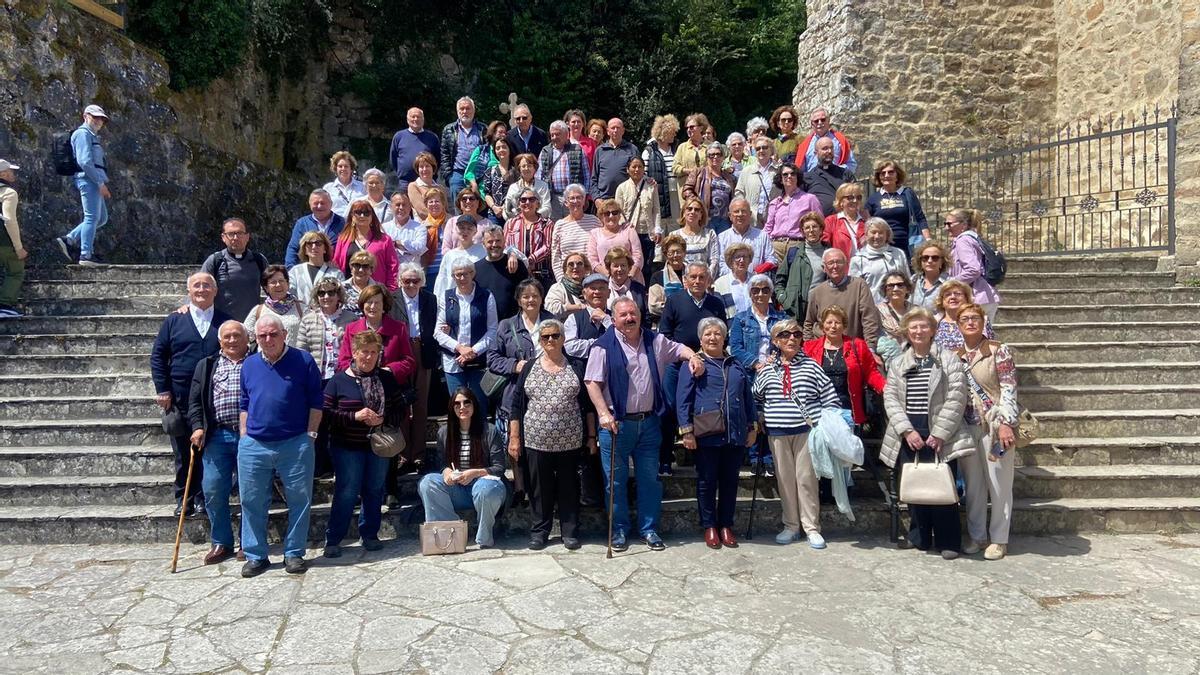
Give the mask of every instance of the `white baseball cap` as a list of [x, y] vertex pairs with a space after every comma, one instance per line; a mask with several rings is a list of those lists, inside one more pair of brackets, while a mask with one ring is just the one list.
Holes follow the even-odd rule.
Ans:
[[92, 104], [85, 107], [84, 113], [97, 117], [108, 119], [109, 117], [103, 109], [103, 108], [96, 104]]
[[11, 170], [19, 170], [20, 167], [5, 160], [0, 158], [0, 171]]

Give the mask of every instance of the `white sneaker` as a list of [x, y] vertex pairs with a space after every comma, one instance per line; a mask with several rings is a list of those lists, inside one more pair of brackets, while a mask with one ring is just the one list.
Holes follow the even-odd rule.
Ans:
[[784, 545], [794, 542], [799, 536], [799, 532], [785, 527], [776, 537], [775, 540], [777, 544]]
[[992, 543], [987, 549], [984, 556], [986, 560], [999, 560], [1005, 557], [1007, 546], [1006, 544], [998, 544]]
[[827, 546], [823, 536], [817, 532], [811, 532], [806, 534], [811, 548], [817, 550], [825, 549]]
[[972, 539], [967, 544], [963, 546], [962, 553], [966, 555], [973, 555], [978, 553], [985, 548], [985, 543], [976, 541]]

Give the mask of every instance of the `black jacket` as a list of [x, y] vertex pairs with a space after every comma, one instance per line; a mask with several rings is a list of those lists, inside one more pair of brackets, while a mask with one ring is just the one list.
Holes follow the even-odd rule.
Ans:
[[[436, 298], [432, 292], [423, 288], [418, 293], [419, 322], [418, 334], [421, 344], [419, 356], [420, 366], [425, 369], [434, 369], [440, 367], [441, 363], [437, 344], [433, 334], [436, 328], [437, 308]], [[395, 298], [398, 303], [405, 303], [406, 299], [401, 291]]]
[[212, 391], [212, 376], [221, 354], [219, 353], [203, 359], [196, 364], [189, 392], [187, 413], [192, 431], [203, 429], [207, 435], [216, 425]]

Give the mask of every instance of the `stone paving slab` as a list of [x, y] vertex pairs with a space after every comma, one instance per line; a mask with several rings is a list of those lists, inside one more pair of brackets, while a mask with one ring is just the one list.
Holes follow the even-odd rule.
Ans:
[[609, 561], [595, 541], [572, 553], [555, 544], [542, 553], [527, 552], [517, 536], [500, 541], [499, 548], [440, 558], [421, 558], [411, 540], [391, 542], [374, 554], [350, 544], [336, 562], [315, 557], [306, 576], [288, 576], [279, 564], [257, 579], [241, 579], [236, 561], [208, 567], [198, 564], [205, 547], [185, 545], [178, 574], [168, 574], [170, 545], [4, 547], [0, 552], [0, 660], [2, 673], [540, 673], [779, 673], [796, 672], [915, 673], [1010, 672], [1199, 673], [1200, 664], [1200, 534], [1059, 536], [1015, 540], [1005, 561], [987, 562], [978, 557], [947, 562], [933, 554], [897, 550], [879, 538], [832, 537], [826, 551], [813, 551], [801, 543], [781, 548], [763, 536], [738, 548], [711, 551], [696, 539], [669, 538], [667, 551], [654, 553], [637, 546]]

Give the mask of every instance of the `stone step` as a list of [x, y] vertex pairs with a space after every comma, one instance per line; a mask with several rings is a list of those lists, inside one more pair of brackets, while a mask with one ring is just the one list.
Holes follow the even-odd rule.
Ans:
[[1193, 405], [1200, 399], [1200, 384], [1181, 384], [1171, 385], [1147, 384], [1143, 385], [1051, 385], [1024, 387], [1018, 392], [1021, 403], [1036, 412], [1047, 411], [1118, 410], [1155, 410], [1181, 408]]
[[68, 317], [121, 314], [156, 314], [164, 316], [179, 307], [187, 300], [185, 295], [118, 295], [105, 298], [90, 297], [70, 298], [58, 298], [27, 300], [24, 304], [27, 314], [33, 316]]
[[76, 445], [64, 446], [52, 446], [0, 447], [0, 477], [88, 475], [97, 476], [140, 476], [156, 474], [170, 474], [173, 470], [173, 453], [169, 444], [157, 445], [92, 447]]
[[160, 412], [153, 396], [73, 396], [0, 398], [0, 420], [59, 420], [64, 422], [68, 420], [96, 418], [123, 419], [145, 418]]
[[1105, 466], [1038, 466], [1017, 468], [1014, 480], [1014, 495], [1023, 498], [1093, 498], [1100, 496], [1113, 499], [1194, 497], [1200, 494], [1200, 465], [1169, 466], [1165, 465], [1109, 465]]
[[1134, 276], [1123, 272], [1102, 272], [1082, 273], [1055, 271], [1043, 272], [1014, 272], [1010, 270], [1000, 288], [1001, 296], [1014, 291], [1047, 289], [1098, 290], [1124, 290], [1132, 288], [1169, 288], [1176, 284], [1176, 275], [1172, 272], [1140, 272]]
[[[178, 520], [173, 514], [173, 505], [111, 505], [78, 507], [53, 506], [0, 506], [0, 544], [167, 543], [174, 541]], [[1013, 535], [1020, 536], [1081, 532], [1135, 533], [1192, 531], [1200, 526], [1200, 498], [1162, 498], [1082, 499], [1023, 498], [1014, 501]], [[855, 519], [852, 523], [831, 505], [822, 506], [822, 528], [832, 546], [853, 542], [858, 533], [882, 534], [888, 531], [889, 509], [882, 500], [863, 500], [852, 503]], [[660, 531], [669, 541], [675, 536], [693, 538], [699, 535], [695, 498], [663, 500]], [[424, 512], [419, 504], [407, 504], [382, 515], [381, 538], [415, 541]], [[755, 505], [754, 541], [770, 542], [780, 526], [780, 501], [773, 498], [758, 498]], [[523, 541], [529, 528], [530, 514], [526, 507], [505, 510], [498, 524], [497, 535]], [[603, 542], [607, 528], [604, 513], [600, 508], [582, 508], [580, 517], [581, 537], [588, 542]], [[310, 545], [319, 548], [323, 543], [329, 504], [312, 504], [309, 534]], [[184, 539], [197, 545], [208, 541], [207, 518], [185, 519]], [[277, 545], [286, 526], [286, 508], [277, 508], [270, 511], [268, 531], [270, 542]], [[735, 530], [744, 540], [752, 500], [739, 497], [735, 510]], [[356, 518], [352, 518], [347, 544], [354, 540]], [[906, 509], [901, 505], [902, 532], [907, 526]], [[474, 514], [462, 513], [468, 522], [475, 523]]]
[[1030, 364], [1018, 367], [1018, 380], [1021, 385], [1147, 384], [1192, 384], [1200, 381], [1200, 362], [1156, 362], [1126, 363], [1117, 362], [1099, 363]]
[[1155, 340], [1116, 340], [1111, 341], [1063, 342], [1031, 342], [1007, 343], [1013, 351], [1018, 366], [1035, 363], [1048, 363], [1107, 362], [1120, 361], [1133, 362], [1147, 360], [1170, 361], [1200, 361], [1200, 340], [1181, 340], [1177, 341]]
[[1032, 305], [1127, 305], [1154, 303], [1200, 303], [1200, 288], [1176, 287], [1166, 288], [1148, 287], [1127, 288], [1106, 290], [1091, 288], [1067, 289], [1056, 288], [1050, 289], [1011, 290], [1007, 288], [1002, 288], [1002, 304], [1007, 307], [1014, 307]]
[[1010, 272], [1097, 272], [1153, 272], [1157, 270], [1160, 254], [1156, 253], [1139, 254], [1122, 253], [1112, 254], [1051, 255], [1041, 256], [1012, 255], [1006, 257]]
[[0, 336], [0, 355], [35, 355], [136, 353], [149, 354], [156, 336], [156, 332], [81, 335], [60, 333], [37, 335], [8, 335]]
[[143, 372], [148, 373], [150, 356], [148, 351], [144, 353], [109, 354], [17, 355], [0, 355], [0, 372], [16, 374], [37, 375], [82, 375], [93, 374], [98, 375]]
[[1200, 408], [1131, 410], [1122, 408], [1117, 410], [1047, 411], [1036, 412], [1040, 425], [1039, 433], [1049, 437], [1066, 438], [1075, 436], [1094, 435], [1114, 438], [1129, 437], [1185, 435], [1200, 430]]
[[128, 295], [145, 296], [167, 296], [183, 299], [186, 294], [186, 285], [185, 276], [177, 280], [111, 280], [107, 279], [85, 280], [63, 279], [29, 281], [22, 287], [22, 295], [27, 300], [59, 299], [70, 298], [110, 298]]
[[1020, 322], [1083, 322], [1102, 318], [1115, 322], [1135, 323], [1157, 321], [1188, 320], [1200, 316], [1200, 303], [1112, 305], [1071, 305], [1061, 304], [1012, 306], [1002, 303], [996, 318], [997, 324]]
[[1027, 447], [1018, 450], [1022, 463], [1028, 466], [1085, 466], [1130, 464], [1145, 465], [1200, 465], [1200, 436], [1194, 435], [1153, 437], [1147, 436], [1115, 438], [1095, 437], [1056, 438], [1045, 436], [1039, 438]]
[[105, 505], [154, 505], [173, 504], [174, 477], [170, 474], [162, 475], [86, 476], [28, 476], [0, 478], [0, 505], [20, 506], [71, 507]]
[[83, 267], [76, 265], [52, 266], [31, 270], [29, 276], [30, 282], [53, 280], [97, 281], [144, 281], [155, 280], [181, 283], [185, 281], [187, 276], [199, 270], [199, 265], [145, 264], [147, 265], [103, 265], [92, 267]]
[[92, 374], [78, 375], [0, 375], [0, 397], [7, 398], [56, 396], [66, 394], [74, 396], [142, 396], [154, 394], [154, 388], [147, 367], [140, 372], [97, 375]]
[[0, 320], [0, 335], [36, 335], [68, 332], [77, 335], [112, 335], [134, 333], [157, 333], [165, 317], [165, 313], [149, 314], [90, 316], [57, 317], [45, 316], [25, 316]]
[[115, 419], [94, 418], [64, 421], [52, 420], [10, 420], [0, 421], [0, 446], [54, 446], [77, 445], [112, 446], [143, 445], [151, 444], [160, 445], [168, 442], [158, 417], [151, 418]]
[[1056, 342], [1126, 341], [1144, 339], [1148, 337], [1170, 342], [1194, 340], [1200, 333], [1200, 322], [1182, 316], [1173, 321], [1118, 322], [1110, 321], [1091, 321], [1065, 322], [1052, 320], [1045, 322], [1006, 321], [997, 325], [996, 330], [1000, 340], [1015, 343], [1038, 342]]

